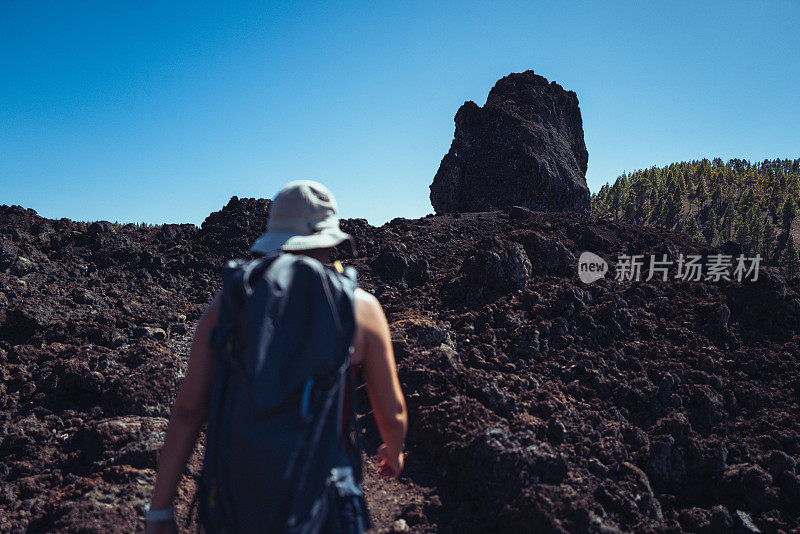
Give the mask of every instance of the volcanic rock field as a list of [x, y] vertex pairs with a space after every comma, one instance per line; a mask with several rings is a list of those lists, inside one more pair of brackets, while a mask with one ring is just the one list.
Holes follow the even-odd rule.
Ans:
[[[364, 394], [360, 400], [368, 477], [366, 481], [376, 532], [797, 532], [800, 526], [798, 327], [800, 322], [797, 282], [764, 268], [756, 282], [614, 281], [613, 273], [618, 254], [708, 254], [714, 252], [676, 232], [614, 223], [575, 213], [535, 213], [519, 207], [500, 211], [446, 214], [413, 220], [397, 219], [376, 228], [359, 219], [343, 220], [343, 228], [356, 237], [358, 256], [338, 252], [341, 260], [357, 268], [362, 286], [380, 299], [389, 318], [401, 381], [410, 411], [407, 469], [398, 481], [377, 480], [371, 455], [379, 442]], [[269, 201], [235, 198], [201, 225], [125, 226], [46, 219], [18, 206], [0, 206], [0, 532], [137, 532], [149, 494], [171, 404], [185, 372], [187, 345], [197, 318], [220, 283], [221, 266], [229, 258], [246, 257], [249, 244], [264, 230]], [[584, 249], [599, 254], [613, 266], [607, 278], [586, 286], [577, 277], [577, 257]], [[200, 465], [201, 442], [180, 486], [178, 508], [183, 530]]]

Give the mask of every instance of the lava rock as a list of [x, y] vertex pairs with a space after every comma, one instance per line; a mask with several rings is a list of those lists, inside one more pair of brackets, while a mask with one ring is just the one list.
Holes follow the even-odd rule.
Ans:
[[665, 436], [651, 442], [650, 449], [650, 454], [647, 465], [647, 472], [650, 478], [657, 487], [666, 487], [683, 484], [686, 473], [686, 463], [682, 454], [675, 444], [675, 439], [671, 436]]
[[709, 530], [711, 523], [711, 518], [712, 514], [710, 510], [697, 507], [690, 508], [681, 510], [679, 514], [679, 521], [684, 530], [691, 532], [701, 532]]
[[20, 256], [15, 260], [10, 269], [11, 274], [21, 277], [35, 270], [37, 266], [35, 262], [27, 258]]
[[697, 385], [692, 389], [691, 398], [691, 418], [694, 429], [703, 434], [708, 434], [716, 423], [723, 419], [726, 414], [722, 397], [709, 386], [701, 385]]
[[15, 245], [13, 241], [4, 238], [0, 238], [0, 270], [4, 270], [7, 269], [13, 265], [20, 253], [19, 248]]
[[565, 458], [560, 454], [555, 452], [549, 444], [537, 440], [529, 435], [514, 435], [504, 428], [489, 428], [476, 437], [471, 447], [473, 461], [487, 466], [486, 475], [492, 483], [501, 485], [510, 480], [519, 479], [526, 480], [530, 483], [558, 483], [566, 477], [567, 467]]
[[687, 470], [690, 472], [699, 476], [714, 476], [722, 474], [725, 470], [728, 453], [727, 448], [723, 442], [718, 440], [709, 439], [705, 440], [692, 440], [689, 447], [687, 457]]
[[372, 271], [376, 274], [390, 281], [404, 280], [411, 286], [415, 286], [425, 282], [430, 278], [430, 266], [428, 262], [404, 251], [399, 247], [390, 246], [381, 251], [371, 264]]
[[752, 511], [766, 511], [776, 506], [778, 499], [777, 493], [772, 486], [772, 477], [759, 466], [751, 464], [735, 464], [727, 467], [723, 477], [723, 483], [730, 497], [739, 500], [743, 500]]
[[782, 451], [771, 451], [765, 459], [764, 463], [770, 474], [774, 477], [786, 472], [794, 473], [796, 469], [796, 460]]
[[472, 255], [465, 259], [462, 270], [468, 278], [479, 283], [486, 283], [490, 287], [497, 290], [512, 290], [522, 287], [532, 274], [531, 263], [522, 245], [516, 242], [506, 241], [496, 238], [492, 238], [482, 245], [486, 248], [481, 247], [473, 251]]
[[110, 465], [127, 465], [141, 469], [156, 469], [158, 454], [166, 434], [167, 420], [163, 418], [127, 416], [94, 421], [77, 433], [73, 442], [80, 452], [81, 459], [85, 462], [94, 462], [100, 467]]
[[158, 340], [162, 340], [166, 339], [167, 335], [165, 330], [161, 328], [155, 327], [145, 326], [141, 326], [133, 329], [133, 335], [137, 337], [144, 337], [153, 339]]
[[24, 342], [36, 334], [44, 331], [54, 323], [53, 311], [50, 307], [34, 302], [24, 302], [8, 311], [6, 318], [5, 329], [9, 338], [17, 343]]
[[[676, 532], [696, 527], [705, 534], [734, 532], [734, 512], [752, 513], [751, 522], [766, 532], [795, 531], [800, 524], [800, 487], [796, 400], [800, 397], [799, 331], [788, 328], [800, 280], [771, 277], [761, 294], [735, 282], [621, 284], [610, 279], [579, 285], [574, 254], [593, 249], [607, 258], [626, 253], [702, 253], [691, 239], [669, 231], [571, 213], [544, 213], [520, 209], [396, 220], [377, 228], [355, 219], [341, 225], [359, 241], [359, 257], [337, 256], [358, 269], [360, 286], [378, 296], [389, 320], [399, 377], [409, 407], [409, 472], [444, 498], [439, 504], [378, 517], [378, 530], [386, 531], [402, 516], [412, 532], [529, 532]], [[170, 408], [185, 375], [190, 332], [220, 282], [220, 268], [230, 257], [246, 257], [249, 244], [262, 232], [268, 201], [233, 198], [222, 211], [210, 215], [202, 230], [192, 226], [95, 225], [65, 220], [47, 220], [28, 210], [0, 206], [0, 253], [7, 253], [0, 281], [0, 532], [128, 532], [141, 530], [141, 512], [151, 493], [156, 454]], [[415, 482], [403, 478], [397, 484], [397, 512], [410, 500], [425, 502]], [[182, 477], [175, 503], [180, 516], [185, 514], [195, 487], [191, 477]], [[500, 260], [468, 273], [461, 269], [479, 251], [493, 251]], [[740, 340], [741, 348], [725, 348], [707, 327], [715, 324]], [[7, 270], [20, 255], [37, 263], [22, 279]], [[367, 414], [363, 437], [369, 451], [378, 446], [379, 433]], [[430, 276], [414, 288], [409, 269], [414, 262], [430, 266]], [[509, 269], [521, 273], [519, 291], [502, 285]], [[385, 266], [378, 260], [384, 251], [408, 259]], [[358, 389], [359, 407], [368, 407], [365, 388]], [[513, 244], [521, 245], [531, 265], [527, 280], [524, 257]]]
[[786, 282], [781, 275], [770, 269], [761, 269], [758, 274], [758, 279], [754, 281], [747, 280], [739, 284], [731, 284], [726, 291], [731, 311], [731, 319], [753, 325], [784, 337], [788, 336], [800, 327], [800, 304], [795, 293], [787, 288]]
[[571, 252], [559, 241], [547, 238], [537, 232], [523, 232], [517, 238], [523, 245], [532, 265], [533, 272], [540, 274], [573, 275], [577, 273], [577, 261], [575, 255]]
[[455, 117], [455, 135], [449, 151], [444, 157], [430, 187], [430, 200], [437, 214], [507, 208], [517, 205], [540, 211], [569, 211], [588, 212], [589, 193], [585, 177], [588, 162], [578, 98], [574, 92], [565, 90], [557, 83], [551, 82], [529, 70], [522, 73], [513, 73], [499, 80], [490, 92], [485, 105], [480, 107], [470, 100], [460, 107]]

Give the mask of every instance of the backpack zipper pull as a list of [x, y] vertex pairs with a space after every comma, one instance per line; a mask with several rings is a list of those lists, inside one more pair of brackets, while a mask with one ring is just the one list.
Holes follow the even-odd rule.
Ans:
[[311, 418], [309, 414], [310, 397], [313, 384], [313, 379], [309, 378], [306, 382], [304, 388], [302, 396], [301, 413], [303, 420], [307, 423], [311, 421]]

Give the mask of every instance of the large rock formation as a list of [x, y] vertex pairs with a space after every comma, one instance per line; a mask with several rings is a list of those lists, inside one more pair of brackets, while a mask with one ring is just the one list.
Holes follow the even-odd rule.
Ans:
[[455, 135], [449, 151], [444, 157], [431, 186], [430, 200], [437, 213], [481, 211], [521, 204], [537, 211], [588, 211], [589, 193], [585, 178], [588, 154], [584, 141], [581, 115], [576, 94], [530, 71], [511, 74], [499, 80], [490, 92], [486, 103], [482, 108], [470, 100], [460, 107], [455, 117]]

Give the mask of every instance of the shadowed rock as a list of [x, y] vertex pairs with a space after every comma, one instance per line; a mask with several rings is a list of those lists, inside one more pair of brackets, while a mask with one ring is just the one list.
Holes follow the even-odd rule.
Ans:
[[462, 105], [455, 117], [455, 135], [449, 151], [444, 157], [430, 187], [430, 200], [437, 213], [481, 211], [506, 208], [516, 205], [539, 211], [570, 211], [587, 212], [589, 204], [589, 194], [585, 179], [588, 157], [584, 139], [581, 115], [576, 94], [529, 71], [508, 75], [497, 82], [482, 108], [470, 100]]

